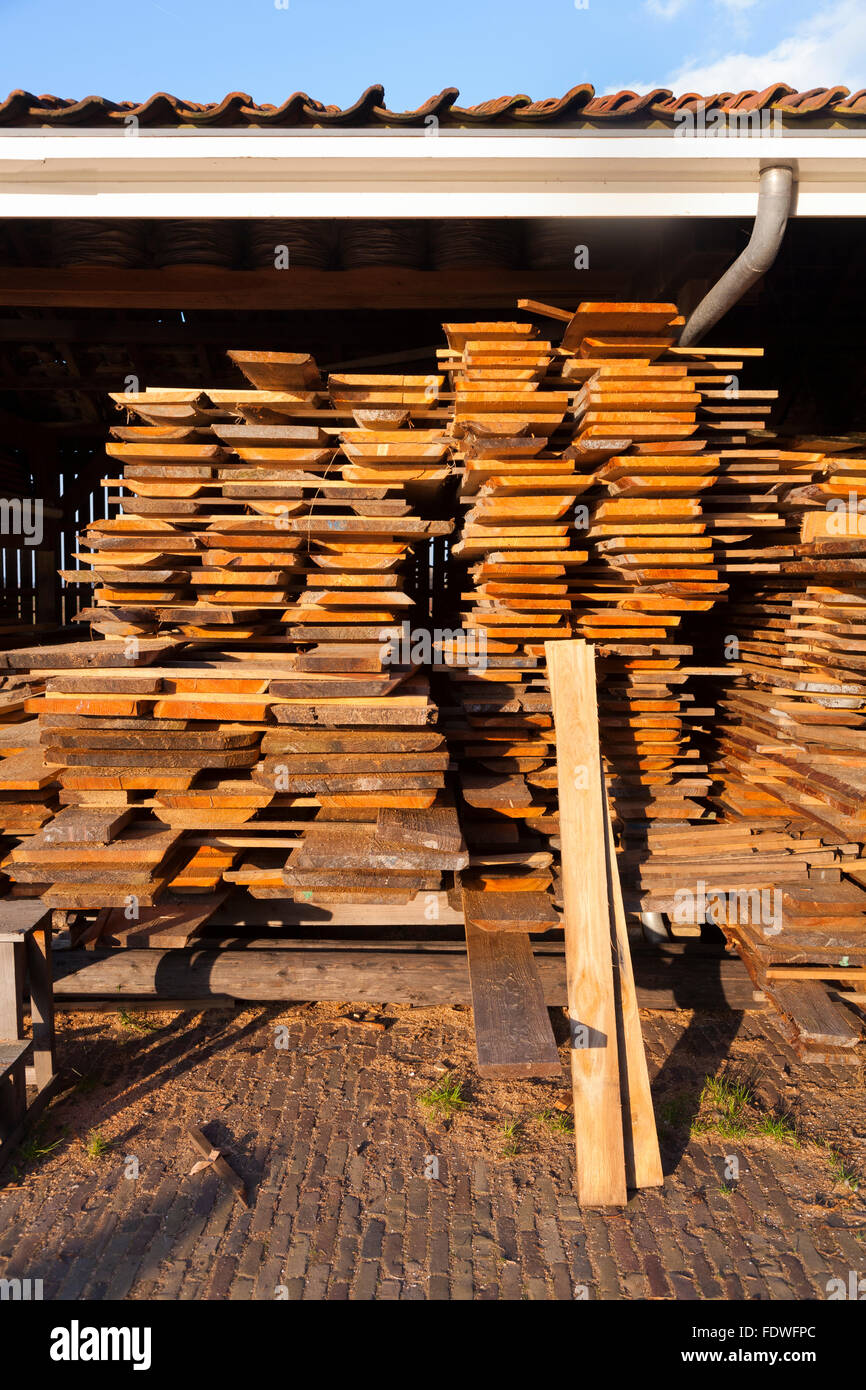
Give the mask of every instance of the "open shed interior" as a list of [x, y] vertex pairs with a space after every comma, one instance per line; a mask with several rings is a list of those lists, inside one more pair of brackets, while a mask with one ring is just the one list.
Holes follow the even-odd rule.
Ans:
[[[480, 222], [208, 222], [7, 220], [0, 229], [0, 409], [4, 414], [3, 461], [10, 497], [32, 486], [46, 502], [46, 541], [24, 565], [4, 555], [2, 613], [9, 622], [64, 623], [70, 619], [68, 597], [53, 572], [65, 567], [80, 521], [94, 518], [106, 428], [117, 416], [108, 394], [134, 386], [229, 385], [238, 379], [224, 352], [232, 344], [274, 351], [302, 344], [326, 370], [433, 370], [443, 317], [507, 319], [522, 296], [569, 308], [581, 300], [674, 301], [686, 315], [744, 246], [751, 228], [745, 219], [518, 219]], [[862, 220], [832, 221], [792, 219], [775, 265], [710, 338], [765, 348], [762, 371], [779, 392], [770, 427], [781, 435], [866, 432], [858, 306], [863, 302]]]
[[[535, 943], [548, 1002], [564, 1000], [555, 976], [562, 902], [553, 715], [544, 677], [544, 636], [585, 636], [599, 651], [599, 725], [629, 927], [652, 923], [705, 963], [721, 993], [717, 946], [723, 933], [745, 958], [753, 986], [776, 1005], [805, 1054], [845, 1060], [858, 1041], [865, 938], [860, 772], [866, 599], [858, 524], [837, 534], [808, 519], [866, 489], [864, 379], [859, 314], [863, 291], [862, 222], [793, 220], [773, 269], [692, 355], [678, 357], [667, 329], [616, 318], [616, 305], [674, 306], [685, 316], [743, 247], [751, 229], [741, 220], [513, 220], [494, 222], [6, 222], [0, 240], [0, 462], [6, 499], [42, 498], [44, 524], [38, 545], [4, 534], [1, 633], [6, 649], [79, 644], [92, 634], [156, 650], [112, 675], [55, 657], [7, 658], [2, 704], [10, 756], [52, 755], [38, 787], [5, 782], [8, 892], [52, 905], [74, 964], [91, 948], [87, 992], [151, 990], [162, 951], [246, 942], [245, 960], [208, 961], [212, 987], [239, 998], [281, 989], [272, 953], [289, 942], [424, 940], [431, 950], [471, 930]], [[119, 498], [159, 499], [158, 476], [173, 480], [171, 446], [211, 449], [214, 469], [237, 445], [239, 425], [252, 449], [277, 448], [280, 426], [302, 431], [317, 487], [299, 486], [294, 564], [312, 599], [281, 564], [268, 602], [295, 608], [294, 628], [224, 621], [99, 619], [141, 580], [116, 568], [96, 583], [77, 536], [116, 513]], [[439, 645], [425, 661], [399, 656], [400, 683], [375, 651], [380, 627], [401, 638], [404, 609], [413, 630], [485, 632], [502, 679], [478, 681], [466, 656]], [[366, 489], [368, 550], [401, 562], [364, 569], [364, 542], [344, 546], [313, 584], [306, 560], [327, 553], [320, 495], [338, 481]], [[163, 460], [130, 487], [147, 429], [159, 428], [141, 393], [163, 388], [198, 395]], [[316, 736], [306, 710], [330, 677], [363, 706], [380, 686], [391, 712]], [[282, 384], [299, 395], [291, 410], [269, 414], [238, 393], [269, 389], [247, 360], [265, 352], [308, 355], [313, 365]], [[69, 876], [81, 842], [44, 838], [72, 810], [101, 821], [101, 874]], [[362, 593], [370, 630], [355, 636], [321, 616], [342, 585]], [[209, 664], [221, 696], [194, 684], [156, 687], [174, 661]], [[612, 330], [592, 321], [563, 348], [563, 323], [585, 302], [609, 306]], [[178, 787], [116, 777], [118, 767], [155, 768], [168, 748]], [[154, 604], [188, 604], [160, 549]], [[681, 382], [661, 413], [645, 400], [662, 365]], [[206, 736], [220, 756], [185, 758], [171, 727]], [[269, 693], [305, 709], [296, 728], [273, 718]], [[242, 781], [253, 816], [219, 823]], [[223, 547], [220, 600], [244, 559]], [[436, 479], [399, 472], [425, 446]], [[127, 837], [145, 824], [154, 844], [136, 861]], [[784, 931], [759, 896], [770, 888], [783, 894]], [[375, 472], [378, 443], [395, 459], [390, 483]], [[516, 307], [521, 298], [566, 311], [558, 319]], [[731, 893], [750, 895], [758, 918], [731, 910]], [[696, 896], [698, 883], [721, 896], [715, 915]], [[202, 720], [200, 696], [217, 700], [213, 725]], [[351, 493], [335, 488], [339, 516], [351, 515]], [[560, 574], [555, 550], [585, 557]], [[179, 624], [189, 649], [162, 645]], [[150, 916], [123, 917], [130, 895]], [[430, 862], [418, 859], [418, 836], [427, 834]], [[438, 990], [457, 989], [443, 963]], [[364, 595], [357, 574], [382, 580]], [[193, 506], [178, 531], [195, 531]], [[144, 719], [161, 724], [148, 744]], [[231, 692], [229, 669], [247, 677]]]

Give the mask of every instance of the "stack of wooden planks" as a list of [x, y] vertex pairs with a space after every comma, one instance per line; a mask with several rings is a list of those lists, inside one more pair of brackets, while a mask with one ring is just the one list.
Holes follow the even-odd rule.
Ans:
[[[585, 570], [576, 629], [599, 646], [602, 738], [615, 808], [628, 836], [633, 822], [639, 834], [645, 821], [697, 821], [708, 816], [709, 771], [698, 740], [714, 709], [699, 702], [699, 676], [722, 674], [723, 668], [695, 663], [695, 637], [728, 589], [731, 570], [753, 563], [752, 529], [775, 524], [772, 515], [750, 515], [750, 473], [739, 431], [763, 424], [750, 413], [770, 408], [726, 398], [725, 382], [743, 367], [742, 355], [716, 349], [685, 350], [674, 347], [675, 305], [582, 305], [567, 325], [562, 345], [575, 354], [564, 361], [563, 374], [583, 384], [575, 402], [576, 446], [597, 450], [596, 490], [589, 499], [592, 564]], [[770, 399], [776, 393], [756, 390], [748, 398]]]
[[739, 663], [721, 702], [716, 734], [721, 765], [717, 801], [726, 812], [772, 831], [794, 826], [803, 846], [820, 844], [821, 856], [809, 855], [808, 877], [793, 885], [776, 873], [770, 889], [779, 899], [771, 930], [759, 914], [722, 912], [720, 924], [745, 959], [753, 977], [780, 1011], [786, 1032], [802, 1055], [819, 1060], [852, 1061], [861, 1026], [843, 1003], [862, 1004], [866, 962], [866, 815], [864, 811], [863, 732], [866, 727], [866, 532], [859, 503], [866, 489], [866, 461], [850, 455], [805, 450], [785, 456], [774, 480], [774, 503], [787, 527], [770, 570], [740, 580], [725, 619], [739, 642]]
[[454, 688], [463, 718], [449, 730], [461, 757], [461, 795], [476, 815], [477, 835], [510, 837], [501, 818], [523, 821], [529, 831], [556, 836], [556, 782], [542, 644], [578, 633], [598, 645], [602, 747], [616, 812], [627, 833], [647, 820], [696, 821], [709, 817], [710, 770], [695, 739], [714, 710], [698, 703], [695, 677], [727, 673], [725, 668], [694, 664], [692, 632], [728, 591], [730, 571], [753, 568], [752, 530], [785, 526], [781, 516], [751, 510], [754, 477], [740, 430], [753, 427], [774, 392], [750, 391], [748, 407], [725, 395], [724, 383], [744, 362], [724, 349], [687, 352], [673, 346], [679, 321], [674, 304], [587, 304], [572, 314], [524, 301], [526, 307], [567, 321], [561, 345], [555, 348], [526, 323], [446, 325], [454, 411], [455, 454], [464, 467], [459, 500], [467, 507], [454, 555], [465, 562], [463, 626], [484, 641], [472, 643]]
[[[47, 763], [40, 745], [37, 720], [28, 709], [44, 690], [44, 681], [32, 677], [14, 653], [0, 650], [0, 851], [4, 859], [20, 839], [34, 834], [49, 822], [58, 808], [58, 785], [55, 768]], [[0, 873], [0, 884], [6, 890], [9, 881]]]
[[84, 528], [83, 568], [66, 577], [94, 584], [94, 604], [81, 612], [103, 639], [28, 653], [25, 659], [45, 677], [46, 693], [39, 707], [40, 740], [47, 762], [57, 767], [63, 814], [6, 860], [8, 873], [57, 908], [151, 908], [166, 894], [211, 893], [235, 882], [258, 894], [309, 903], [409, 901], [467, 862], [455, 811], [444, 791], [448, 754], [425, 673], [404, 638], [403, 619], [415, 621], [419, 602], [405, 587], [407, 558], [452, 524], [418, 516], [406, 483], [429, 489], [447, 472], [449, 443], [442, 432], [401, 428], [431, 403], [412, 378], [375, 382], [337, 379], [325, 386], [312, 359], [303, 354], [231, 353], [250, 385], [223, 391], [149, 391], [117, 398], [137, 422], [116, 427], [107, 455], [121, 470], [105, 481], [122, 513]]
[[[564, 929], [573, 950], [575, 875], [586, 863], [608, 888], [608, 928], [618, 941], [619, 913], [667, 915], [673, 936], [694, 936], [720, 925], [806, 1055], [852, 1055], [860, 1024], [839, 997], [858, 1003], [866, 877], [861, 740], [866, 708], [866, 559], [859, 515], [866, 465], [838, 443], [781, 448], [765, 428], [775, 392], [739, 387], [760, 349], [679, 348], [677, 307], [667, 303], [583, 304], [574, 312], [522, 301], [534, 319], [448, 323], [435, 370], [425, 375], [338, 371], [325, 378], [309, 354], [231, 351], [239, 382], [231, 389], [151, 390], [114, 397], [127, 416], [112, 429], [105, 480], [113, 515], [87, 524], [67, 582], [94, 588], [79, 613], [95, 640], [0, 654], [20, 697], [14, 709], [40, 716], [0, 762], [7, 835], [24, 837], [2, 864], [17, 896], [40, 895], [56, 909], [100, 910], [89, 944], [184, 944], [232, 894], [279, 901], [286, 924], [397, 909], [409, 923], [465, 921], [481, 1070], [490, 1075], [558, 1075], [561, 1069], [532, 952], [533, 936]], [[592, 843], [564, 834], [561, 734], [549, 672], [576, 637], [596, 648], [598, 754], [611, 807], [592, 789]], [[833, 1032], [819, 994], [848, 1025]], [[592, 918], [598, 943], [604, 920], [600, 889]], [[615, 998], [623, 950], [610, 965]]]
[[[777, 1003], [766, 970], [796, 965], [812, 970], [859, 963], [853, 934], [862, 926], [858, 861], [865, 838], [856, 740], [863, 694], [858, 649], [860, 522], [851, 523], [843, 537], [826, 506], [851, 508], [849, 484], [866, 490], [866, 466], [844, 454], [827, 459], [815, 448], [783, 449], [762, 438], [775, 391], [739, 388], [740, 375], [761, 349], [677, 348], [675, 305], [586, 304], [571, 314], [527, 301], [523, 306], [566, 323], [559, 347], [521, 323], [446, 325], [450, 346], [440, 357], [450, 370], [464, 519], [454, 553], [466, 567], [461, 593], [464, 628], [480, 635], [453, 676], [448, 731], [458, 764], [466, 833], [472, 848], [491, 857], [484, 875], [464, 876], [465, 915], [489, 930], [538, 931], [563, 904], [554, 736], [542, 644], [579, 633], [597, 645], [601, 749], [616, 821], [626, 905], [634, 912], [668, 913], [674, 936], [698, 935], [715, 921], [747, 957], [756, 983]], [[847, 1056], [861, 1029], [843, 1015], [836, 1044]], [[815, 1029], [789, 1035], [814, 1056]], [[823, 942], [803, 934], [820, 922], [830, 933]], [[791, 1020], [792, 986], [787, 983], [784, 1019]], [[810, 893], [821, 899], [820, 913], [807, 906]], [[511, 862], [493, 865], [497, 847]]]
[[46, 763], [39, 742], [39, 732], [36, 718], [0, 725], [0, 837], [23, 837], [34, 833], [51, 820], [58, 806], [56, 770]]
[[574, 460], [552, 446], [570, 405], [569, 391], [547, 386], [552, 344], [539, 339], [530, 325], [514, 323], [445, 324], [450, 381], [454, 394], [453, 424], [455, 455], [463, 464], [459, 501], [465, 508], [460, 537], [452, 552], [463, 572], [462, 647], [442, 650], [442, 665], [452, 670], [451, 695], [456, 707], [447, 729], [458, 763], [466, 832], [472, 848], [489, 862], [463, 879], [463, 904], [467, 922], [486, 930], [545, 931], [558, 925], [558, 915], [550, 893], [552, 854], [537, 834], [549, 835], [556, 830], [555, 751], [549, 690], [544, 677], [544, 640], [571, 636], [569, 577], [588, 557], [575, 535], [574, 502], [593, 479], [580, 473]]

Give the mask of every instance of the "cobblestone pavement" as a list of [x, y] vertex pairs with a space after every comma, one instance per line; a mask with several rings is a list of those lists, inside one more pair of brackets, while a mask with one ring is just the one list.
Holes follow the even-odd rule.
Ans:
[[[866, 1274], [866, 1183], [857, 1192], [857, 1174], [866, 1167], [866, 1097], [862, 1067], [808, 1068], [799, 1063], [763, 1015], [656, 1013], [643, 1015], [667, 1176], [664, 1188], [639, 1193], [619, 1212], [580, 1211], [573, 1192], [573, 1143], [569, 1118], [555, 1105], [569, 1095], [564, 1082], [483, 1083], [475, 1072], [471, 1017], [467, 1010], [384, 1007], [385, 1031], [342, 1020], [349, 1006], [323, 1004], [186, 1014], [60, 1014], [60, 1059], [70, 1083], [0, 1186], [0, 1277], [43, 1279], [45, 1299], [742, 1299], [825, 1299], [828, 1280]], [[210, 1167], [191, 1176], [198, 1155], [185, 1133], [190, 1124], [203, 1125], [247, 1182], [252, 1206], [246, 1211]], [[421, 1102], [446, 1073], [460, 1080], [465, 1103], [444, 1116]], [[740, 1107], [730, 1086], [709, 1098], [705, 1080], [720, 1075], [743, 1082], [752, 1099]], [[790, 1109], [796, 1133], [775, 1118]]]

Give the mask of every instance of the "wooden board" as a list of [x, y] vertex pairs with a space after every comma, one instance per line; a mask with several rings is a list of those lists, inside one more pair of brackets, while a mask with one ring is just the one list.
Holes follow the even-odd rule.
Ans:
[[578, 1198], [582, 1206], [625, 1205], [627, 1199], [608, 886], [606, 821], [600, 791], [602, 777], [598, 738], [594, 651], [585, 642], [547, 643], [546, 653], [557, 736], [557, 762], [565, 937], [571, 1037], [570, 1053], [574, 1106]]
[[479, 1073], [483, 1076], [499, 1078], [540, 1077], [560, 1077], [562, 1069], [529, 939], [526, 934], [492, 933], [476, 928], [467, 917], [465, 930]]
[[614, 985], [626, 1172], [627, 1186], [637, 1188], [663, 1185], [664, 1180], [644, 1045], [642, 1036], [623, 898], [605, 782], [600, 776], [600, 797], [603, 803], [606, 837], [607, 888], [613, 927]]

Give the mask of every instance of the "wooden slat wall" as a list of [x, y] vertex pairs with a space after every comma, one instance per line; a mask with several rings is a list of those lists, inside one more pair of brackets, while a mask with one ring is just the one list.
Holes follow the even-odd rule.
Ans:
[[[0, 534], [0, 576], [2, 580], [2, 596], [0, 600], [0, 620], [4, 623], [31, 623], [35, 621], [36, 599], [36, 547], [25, 545], [20, 535]], [[0, 496], [10, 499], [31, 498], [37, 495], [30, 458], [22, 448], [4, 450], [0, 458]]]
[[[97, 450], [89, 447], [63, 450], [58, 474], [59, 500], [63, 515], [59, 524], [57, 536], [58, 569], [82, 569], [81, 563], [72, 557], [79, 551], [77, 536], [84, 524], [107, 513], [106, 489], [99, 486], [103, 462]], [[89, 606], [92, 600], [93, 588], [89, 585], [70, 584], [60, 581], [59, 621], [64, 624], [71, 623], [79, 608]]]

